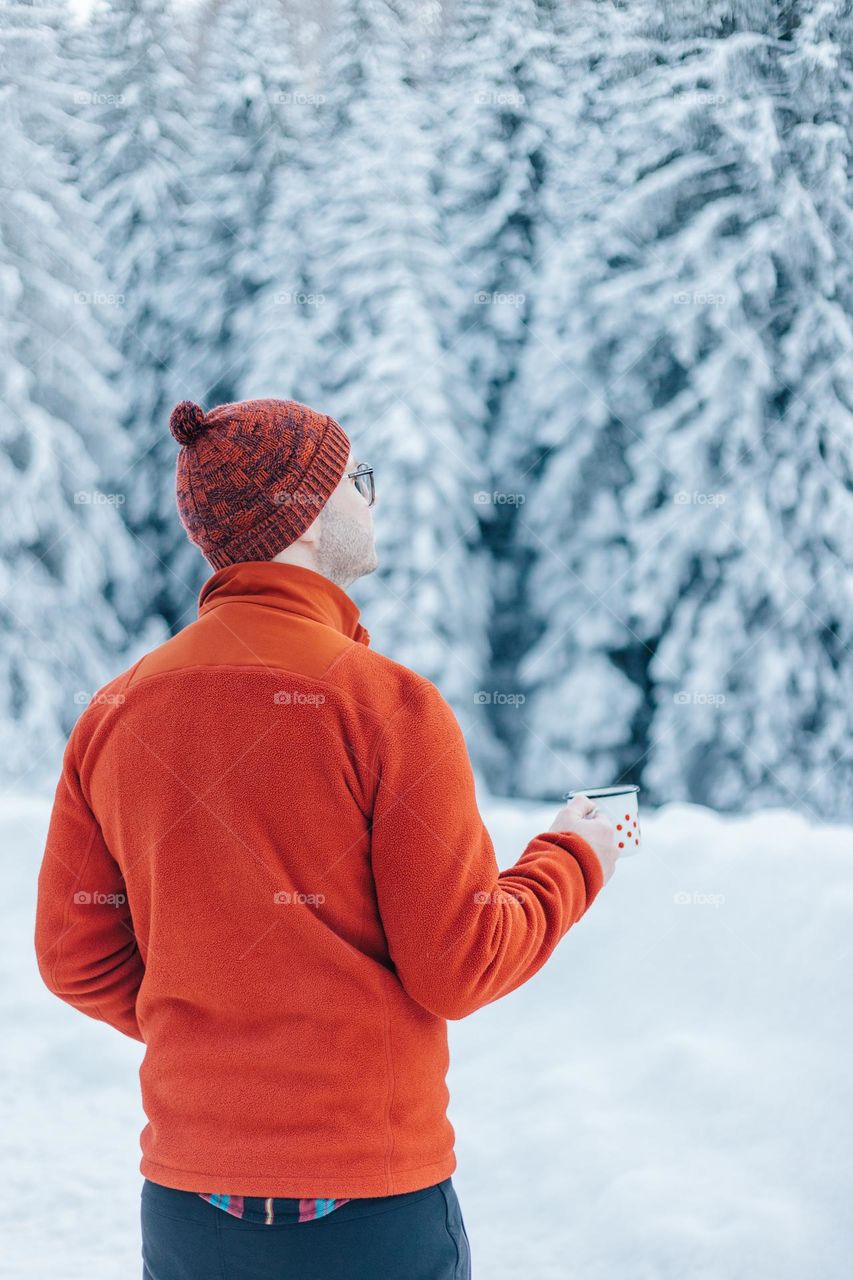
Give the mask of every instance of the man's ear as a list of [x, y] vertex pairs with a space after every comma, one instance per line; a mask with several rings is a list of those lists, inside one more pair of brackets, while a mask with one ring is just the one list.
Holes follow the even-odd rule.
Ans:
[[319, 538], [319, 525], [323, 515], [323, 510], [326, 508], [321, 508], [320, 512], [314, 520], [296, 541], [314, 546], [317, 542]]

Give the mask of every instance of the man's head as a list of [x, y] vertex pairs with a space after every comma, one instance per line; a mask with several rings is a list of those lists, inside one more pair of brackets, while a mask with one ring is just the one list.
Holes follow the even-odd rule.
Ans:
[[310, 526], [300, 536], [272, 558], [277, 561], [300, 564], [322, 574], [343, 588], [347, 588], [356, 579], [375, 570], [378, 564], [374, 538], [373, 513], [368, 498], [360, 489], [359, 480], [352, 476], [363, 464], [350, 452], [343, 476]]
[[176, 405], [170, 417], [170, 431], [182, 446], [178, 455], [176, 481], [178, 510], [188, 536], [214, 568], [249, 560], [277, 560], [302, 564], [345, 586], [377, 567], [371, 507], [361, 490], [367, 482], [350, 474], [358, 469], [347, 435], [335, 420], [293, 400], [262, 399], [223, 404], [207, 412], [189, 400]]

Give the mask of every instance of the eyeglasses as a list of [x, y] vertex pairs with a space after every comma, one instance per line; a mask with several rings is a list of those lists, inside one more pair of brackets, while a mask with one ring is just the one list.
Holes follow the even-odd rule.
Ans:
[[360, 464], [357, 470], [351, 473], [347, 473], [347, 477], [353, 479], [359, 493], [366, 499], [368, 506], [373, 506], [375, 499], [375, 488], [373, 468], [365, 464]]

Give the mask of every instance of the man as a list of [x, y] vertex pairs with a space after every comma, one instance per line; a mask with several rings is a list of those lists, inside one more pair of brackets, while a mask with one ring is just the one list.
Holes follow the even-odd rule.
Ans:
[[468, 1239], [454, 1188], [454, 1131], [447, 1117], [448, 1019], [460, 1019], [519, 987], [538, 971], [612, 874], [617, 854], [612, 826], [584, 796], [559, 811], [551, 829], [533, 837], [513, 868], [501, 873], [477, 807], [471, 765], [457, 719], [433, 683], [375, 651], [346, 587], [375, 568], [372, 469], [358, 462], [339, 423], [296, 402], [267, 398], [203, 409], [187, 401], [175, 407], [169, 425], [179, 444], [176, 497], [183, 524], [214, 570], [200, 592], [198, 618], [102, 688], [77, 721], [66, 750], [39, 878], [35, 943], [41, 976], [54, 994], [146, 1045], [139, 1077], [147, 1123], [141, 1135], [144, 1280], [253, 1280], [268, 1277], [351, 1280], [461, 1280], [471, 1274]]

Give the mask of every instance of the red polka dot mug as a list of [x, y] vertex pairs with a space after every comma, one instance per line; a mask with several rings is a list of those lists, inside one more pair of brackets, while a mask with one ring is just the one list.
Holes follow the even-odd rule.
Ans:
[[580, 788], [570, 791], [562, 798], [567, 801], [580, 793], [590, 798], [601, 812], [611, 819], [614, 827], [619, 858], [636, 854], [640, 847], [640, 831], [638, 807], [638, 785], [623, 785], [600, 788]]

